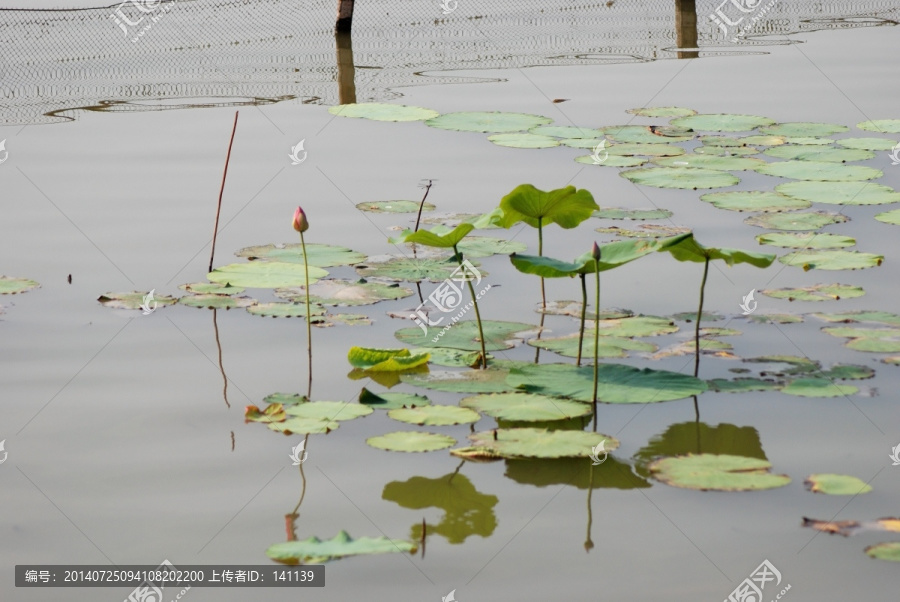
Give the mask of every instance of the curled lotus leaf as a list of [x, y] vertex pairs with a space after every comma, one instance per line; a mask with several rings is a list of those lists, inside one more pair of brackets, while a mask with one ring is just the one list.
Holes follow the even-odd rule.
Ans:
[[395, 349], [367, 348], [352, 346], [348, 353], [348, 360], [354, 368], [375, 372], [399, 372], [425, 365], [430, 357], [428, 353], [413, 354], [407, 349]]
[[720, 454], [688, 454], [684, 456], [667, 457], [656, 460], [647, 465], [652, 477], [664, 483], [672, 486], [690, 489], [724, 491], [743, 491], [771, 489], [781, 487], [790, 483], [790, 477], [770, 473], [771, 463], [764, 459]]
[[863, 296], [866, 292], [859, 286], [834, 283], [832, 284], [819, 284], [807, 287], [774, 289], [766, 289], [760, 290], [760, 293], [775, 298], [787, 299], [790, 301], [798, 300], [803, 301], [815, 301], [838, 300], [842, 298], [853, 298]]
[[378, 121], [402, 122], [411, 121], [420, 121], [438, 117], [439, 113], [430, 109], [412, 106], [374, 102], [372, 103], [353, 103], [334, 106], [328, 109], [329, 113], [336, 116], [355, 118], [361, 118]]

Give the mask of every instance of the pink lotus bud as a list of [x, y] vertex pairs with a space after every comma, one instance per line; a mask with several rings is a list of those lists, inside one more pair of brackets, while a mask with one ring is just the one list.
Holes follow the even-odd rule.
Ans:
[[309, 229], [309, 223], [305, 213], [301, 207], [297, 207], [293, 217], [293, 228], [297, 231], [302, 233]]
[[591, 253], [593, 258], [598, 261], [600, 260], [601, 256], [601, 252], [600, 248], [595, 241], [593, 244], [592, 251]]

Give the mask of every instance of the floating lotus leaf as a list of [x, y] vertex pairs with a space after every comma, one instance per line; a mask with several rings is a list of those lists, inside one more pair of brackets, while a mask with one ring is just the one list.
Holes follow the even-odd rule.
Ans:
[[620, 172], [620, 175], [635, 183], [661, 188], [692, 189], [708, 189], [732, 186], [739, 183], [740, 179], [727, 172], [707, 169], [683, 167], [658, 167], [654, 168], [641, 168]]
[[508, 254], [521, 252], [527, 250], [527, 245], [519, 241], [500, 238], [477, 236], [470, 236], [460, 242], [457, 247], [458, 251], [466, 258], [478, 258], [487, 257], [496, 254]]
[[291, 541], [274, 544], [266, 550], [266, 555], [273, 560], [289, 564], [316, 564], [350, 556], [402, 552], [414, 553], [418, 550], [416, 544], [407, 541], [390, 539], [383, 537], [364, 537], [353, 540], [347, 532], [342, 530], [333, 539], [324, 541], [314, 536], [302, 541]]
[[486, 214], [472, 213], [438, 213], [431, 216], [422, 215], [422, 223], [433, 225], [442, 225], [453, 228], [464, 222], [471, 223], [476, 226], [476, 229], [496, 229], [500, 227], [486, 219], [484, 223], [480, 223]]
[[[326, 267], [357, 264], [366, 259], [365, 255], [341, 246], [317, 243], [306, 243], [309, 266]], [[244, 257], [252, 260], [256, 259], [289, 263], [304, 263], [302, 244], [297, 243], [278, 246], [273, 244], [254, 246], [241, 249], [234, 254], [239, 257]]]
[[712, 203], [716, 208], [737, 211], [772, 212], [780, 212], [806, 208], [812, 205], [810, 201], [792, 198], [776, 192], [750, 191], [733, 191], [729, 192], [708, 193], [699, 197], [702, 201]]
[[4, 276], [0, 276], [0, 294], [16, 294], [24, 292], [40, 286], [39, 282], [24, 278], [16, 278]]
[[841, 327], [829, 327], [821, 330], [826, 333], [834, 336], [852, 338], [845, 346], [860, 351], [891, 353], [900, 352], [900, 329], [872, 329]]
[[823, 137], [838, 133], [849, 131], [848, 127], [837, 124], [805, 122], [789, 122], [763, 127], [759, 130], [765, 134], [778, 136], [797, 137]]
[[[598, 369], [598, 399], [605, 403], [652, 403], [684, 398], [704, 392], [707, 388], [706, 383], [692, 376], [673, 372], [636, 368], [620, 364], [599, 364]], [[528, 392], [546, 395], [565, 397], [588, 402], [593, 399], [593, 366], [578, 367], [571, 364], [551, 364], [537, 365], [529, 364], [511, 368], [507, 381], [510, 385]]]
[[398, 431], [367, 439], [366, 443], [372, 447], [388, 451], [411, 452], [429, 452], [448, 448], [455, 444], [456, 440], [452, 437], [440, 434], [415, 431]]
[[590, 415], [593, 411], [590, 405], [580, 402], [566, 400], [547, 396], [524, 393], [500, 393], [467, 397], [459, 402], [462, 407], [470, 408], [499, 420], [526, 422], [555, 421]]
[[811, 145], [826, 146], [835, 143], [835, 139], [814, 137], [785, 137], [784, 139], [786, 144], [802, 145], [811, 146]]
[[781, 389], [782, 392], [787, 394], [804, 397], [836, 397], [850, 395], [857, 393], [859, 389], [850, 385], [838, 385], [825, 378], [801, 378], [790, 382]]
[[329, 113], [336, 116], [356, 118], [362, 118], [379, 121], [401, 122], [426, 120], [438, 117], [439, 113], [430, 109], [412, 106], [381, 103], [354, 103], [334, 106], [328, 109]]
[[[357, 281], [338, 279], [327, 279], [318, 282], [310, 287], [310, 300], [314, 303], [331, 306], [357, 306], [373, 304], [383, 300], [394, 300], [403, 298], [413, 295], [413, 290], [393, 284], [389, 284], [378, 282]], [[295, 288], [279, 289], [275, 291], [275, 296], [295, 302], [305, 302], [306, 293], [303, 287]]]
[[701, 168], [726, 171], [753, 170], [766, 164], [763, 160], [754, 158], [710, 155], [693, 153], [682, 156], [654, 159], [655, 164], [666, 167], [678, 167]]
[[380, 201], [360, 203], [356, 205], [357, 209], [368, 212], [383, 213], [414, 213], [419, 211], [421, 205], [423, 212], [428, 211], [434, 211], [435, 205], [426, 202], [423, 206], [419, 201], [401, 200], [394, 200], [392, 201]]
[[769, 135], [753, 135], [751, 136], [744, 137], [737, 139], [742, 143], [746, 145], [765, 146], [779, 146], [785, 144], [785, 139], [783, 136]]
[[874, 158], [874, 153], [865, 150], [853, 149], [841, 149], [825, 147], [814, 145], [787, 145], [769, 149], [764, 152], [766, 155], [782, 159], [839, 163], [860, 161]]
[[258, 422], [267, 423], [280, 422], [284, 421], [287, 417], [282, 404], [278, 403], [270, 403], [262, 412], [256, 405], [250, 405], [245, 408], [245, 422]]
[[684, 117], [698, 114], [695, 110], [687, 108], [677, 107], [650, 107], [648, 108], [638, 108], [628, 109], [626, 112], [637, 115], [654, 118]]
[[306, 396], [298, 394], [282, 393], [279, 392], [268, 395], [263, 399], [263, 402], [269, 404], [280, 404], [283, 406], [287, 406], [310, 401]]
[[[441, 282], [449, 277], [459, 266], [458, 262], [444, 259], [435, 259], [408, 257], [400, 257], [381, 262], [372, 262], [367, 265], [356, 267], [357, 272], [364, 277], [377, 277], [395, 281], [404, 281], [417, 282], [422, 281]], [[482, 276], [487, 275], [485, 271], [480, 271]]]
[[843, 215], [831, 212], [817, 211], [815, 212], [802, 212], [780, 213], [750, 216], [744, 220], [745, 224], [771, 229], [793, 231], [808, 231], [817, 230], [827, 225], [846, 222], [850, 219]]
[[320, 328], [331, 327], [340, 324], [348, 326], [372, 325], [372, 320], [364, 314], [336, 313], [338, 314], [327, 314], [317, 319], [312, 319], [312, 325]]
[[773, 232], [759, 235], [755, 238], [762, 244], [785, 248], [808, 249], [833, 249], [856, 245], [856, 241], [853, 237], [828, 233], [802, 232]]
[[847, 536], [853, 535], [861, 531], [877, 531], [900, 532], [900, 519], [892, 517], [881, 518], [874, 521], [843, 520], [839, 521], [828, 521], [808, 518], [804, 517], [802, 526], [811, 528], [826, 533]]
[[[563, 315], [580, 318], [582, 305], [581, 301], [567, 300], [559, 300], [557, 301], [549, 301], [544, 308], [539, 303], [536, 311], [550, 315]], [[630, 310], [616, 309], [608, 309], [600, 311], [600, 320], [623, 318], [632, 316], [634, 314]], [[586, 313], [586, 319], [594, 319], [595, 315], [593, 311], [589, 310]]]
[[875, 371], [867, 366], [856, 365], [852, 364], [836, 364], [829, 370], [820, 372], [818, 376], [834, 380], [862, 380], [871, 378], [875, 375]]
[[767, 472], [773, 466], [767, 460], [740, 456], [707, 454], [689, 454], [685, 456], [663, 458], [650, 463], [648, 467], [653, 477], [668, 485], [689, 489], [727, 491], [743, 491], [771, 489], [781, 487], [790, 483], [790, 478], [785, 475], [777, 475]]
[[900, 365], [900, 356], [889, 356], [891, 357], [886, 357], [881, 360], [883, 362], [888, 364], [899, 365]]
[[428, 405], [412, 408], [399, 408], [388, 411], [388, 416], [392, 419], [406, 423], [424, 426], [445, 426], [477, 422], [481, 418], [478, 413], [470, 409], [453, 406], [437, 405]]
[[596, 228], [597, 232], [612, 234], [623, 237], [644, 239], [649, 238], [655, 238], [672, 237], [685, 234], [690, 233], [690, 229], [676, 226], [655, 224], [642, 224], [636, 229], [630, 229], [615, 227], [617, 226]]
[[737, 148], [747, 145], [739, 138], [724, 136], [703, 136], [699, 138], [702, 143], [705, 146], [721, 148]]
[[489, 369], [485, 370], [471, 370], [462, 372], [444, 371], [432, 371], [426, 374], [404, 374], [400, 376], [402, 382], [415, 386], [433, 390], [458, 393], [491, 393], [511, 391], [513, 387], [507, 383], [508, 370]]
[[[306, 281], [306, 271], [303, 264], [271, 261], [254, 261], [240, 264], [230, 264], [213, 270], [207, 276], [210, 281], [218, 283], [249, 288], [279, 288], [304, 285]], [[326, 271], [318, 267], [310, 266], [308, 274], [310, 284], [328, 275]]]
[[545, 125], [551, 123], [552, 119], [538, 115], [517, 113], [497, 112], [458, 112], [445, 114], [424, 121], [428, 126], [448, 130], [489, 133], [500, 133], [524, 131], [539, 125]]
[[[685, 142], [693, 139], [693, 134], [683, 135], [683, 128], [676, 132], [669, 132], [663, 135], [663, 132], [655, 133], [662, 128], [657, 126], [623, 125], [621, 126], [609, 126], [602, 128], [605, 135], [614, 141], [628, 143], [660, 143]], [[678, 134], [682, 131], [682, 135]]]
[[[653, 316], [638, 315], [619, 319], [600, 320], [599, 325], [599, 336], [632, 337], [639, 337], [654, 336], [673, 333], [678, 331], [678, 327], [668, 318]], [[593, 326], [585, 331], [586, 339], [589, 331], [593, 337]]]
[[528, 133], [544, 136], [550, 136], [560, 138], [572, 139], [579, 138], [589, 138], [593, 139], [603, 137], [603, 132], [599, 129], [578, 127], [576, 126], [563, 126], [541, 125], [530, 129]]
[[694, 154], [715, 156], [724, 157], [743, 157], [757, 154], [761, 151], [755, 147], [743, 146], [737, 146], [733, 147], [727, 146], [700, 146], [693, 149]]
[[703, 327], [700, 331], [701, 336], [737, 336], [743, 334], [741, 331], [733, 328], [717, 327]]
[[[428, 334], [424, 334], [420, 328], [416, 327], [401, 329], [395, 333], [395, 337], [405, 344], [420, 347], [446, 347], [472, 351], [481, 350], [478, 327], [475, 321], [462, 321], [451, 323], [448, 316], [446, 326], [436, 326], [431, 329]], [[521, 333], [533, 331], [537, 327], [524, 323], [489, 320], [483, 320], [482, 325], [485, 349], [492, 351], [512, 348], [515, 344], [509, 341], [520, 337]], [[443, 330], [449, 326], [448, 330]]]
[[416, 394], [401, 392], [384, 392], [377, 394], [373, 393], [364, 387], [361, 391], [359, 397], [359, 403], [375, 408], [382, 409], [395, 409], [405, 407], [416, 407], [430, 405], [432, 401], [427, 397]]
[[[452, 367], [476, 367], [480, 362], [480, 351], [465, 351], [456, 349], [436, 347], [430, 348], [418, 348], [410, 350], [413, 353], [429, 353], [430, 357], [429, 362], [438, 365]], [[493, 357], [488, 353], [489, 360]]]
[[373, 412], [372, 408], [363, 405], [337, 401], [315, 401], [290, 406], [284, 410], [290, 416], [311, 419], [326, 419], [332, 421], [346, 421], [369, 415]]
[[382, 349], [353, 346], [348, 353], [348, 361], [356, 368], [374, 372], [397, 372], [411, 369], [426, 364], [429, 358], [429, 353], [411, 354], [408, 349]]
[[885, 133], [900, 133], [900, 119], [883, 119], [879, 120], [870, 120], [858, 123], [856, 127], [863, 130]]
[[647, 163], [649, 159], [632, 156], [622, 156], [609, 154], [599, 165], [595, 160], [593, 155], [588, 155], [576, 157], [575, 161], [582, 164], [603, 166], [608, 167], [636, 167]]
[[831, 495], [855, 495], [865, 493], [872, 491], [872, 487], [858, 478], [852, 476], [827, 473], [821, 473], [817, 474], [811, 474], [804, 482], [810, 492], [821, 493]]
[[876, 322], [896, 326], [900, 326], [900, 315], [882, 311], [859, 310], [855, 311], [829, 314], [820, 313], [812, 314], [818, 318], [830, 322]]
[[560, 145], [560, 141], [552, 136], [518, 132], [516, 133], [507, 133], [495, 134], [488, 137], [488, 140], [497, 145], [506, 147], [536, 149], [555, 147]]
[[753, 314], [746, 316], [747, 320], [753, 322], [763, 324], [769, 323], [774, 324], [802, 323], [804, 320], [803, 316], [790, 314], [761, 314]]
[[900, 209], [894, 210], [877, 214], [875, 215], [875, 219], [884, 223], [895, 225], [900, 225]]
[[[695, 339], [689, 339], [665, 348], [650, 356], [650, 359], [657, 360], [686, 355], [694, 355], [696, 351]], [[735, 356], [728, 352], [734, 347], [729, 343], [715, 339], [705, 338], [701, 337], [699, 342], [701, 353], [734, 359]]]
[[183, 290], [190, 293], [199, 294], [232, 295], [243, 293], [246, 289], [239, 287], [231, 286], [227, 284], [223, 285], [224, 284], [205, 282], [191, 283], [179, 285], [179, 289]]
[[657, 208], [651, 209], [632, 209], [608, 207], [594, 212], [592, 216], [597, 218], [619, 220], [623, 219], [636, 220], [654, 220], [663, 219], [673, 216], [672, 212], [666, 209]]
[[451, 450], [450, 454], [461, 457], [476, 459], [488, 457], [499, 458], [554, 458], [577, 457], [590, 458], [593, 448], [603, 443], [603, 447], [607, 452], [618, 448], [619, 442], [614, 438], [604, 434], [570, 430], [551, 430], [531, 428], [500, 428], [489, 431], [475, 433], [469, 436], [472, 446]]
[[785, 265], [802, 267], [806, 271], [812, 269], [835, 270], [844, 270], [863, 269], [882, 265], [883, 255], [853, 251], [829, 250], [811, 250], [809, 251], [796, 251], [780, 257], [779, 261]]
[[867, 150], [874, 151], [891, 151], [897, 143], [896, 141], [882, 138], [865, 137], [867, 138], [846, 138], [837, 140], [836, 143], [841, 146], [846, 148]]
[[[685, 321], [691, 323], [697, 318], [697, 311], [692, 312], [683, 312], [672, 315], [672, 319]], [[722, 315], [716, 313], [704, 311], [701, 316], [701, 320], [704, 322], [713, 321], [718, 321], [723, 319]]]
[[805, 182], [792, 182], [778, 185], [775, 190], [790, 197], [813, 202], [843, 205], [874, 205], [900, 202], [900, 193], [890, 187], [870, 182]]
[[782, 384], [775, 381], [746, 377], [731, 379], [713, 379], [708, 382], [710, 389], [719, 392], [737, 393], [748, 392], [777, 390], [781, 388]]
[[697, 131], [736, 132], [750, 131], [758, 127], [770, 125], [776, 123], [768, 118], [759, 116], [732, 114], [697, 114], [671, 120], [671, 124], [676, 126], [690, 128]]
[[[614, 144], [606, 144], [598, 154], [602, 158], [607, 152], [609, 157], [601, 162], [606, 165], [610, 157], [618, 156], [622, 157], [641, 156], [673, 156], [684, 155], [685, 151], [680, 147], [672, 144], [656, 142], [636, 142], [632, 143], [618, 142]], [[560, 143], [565, 146], [582, 149], [594, 149], [605, 140], [587, 139], [563, 139]]]
[[768, 175], [799, 180], [826, 181], [861, 181], [879, 178], [883, 176], [883, 171], [869, 167], [845, 165], [822, 161], [810, 161], [790, 160], [766, 164], [756, 169], [757, 172]]
[[[102, 295], [97, 299], [102, 305], [116, 309], [140, 309], [145, 299], [149, 294], [149, 292], [109, 292]], [[179, 299], [170, 296], [162, 295], [156, 296], [155, 294], [153, 300], [159, 307], [175, 304]]]
[[267, 425], [269, 429], [286, 434], [326, 434], [340, 427], [339, 422], [323, 418], [314, 418], [292, 417], [283, 421], [270, 423]]
[[820, 368], [820, 364], [818, 362], [805, 357], [786, 355], [771, 355], [745, 359], [744, 362], [761, 363], [786, 363], [795, 367], [794, 368], [781, 371], [785, 374], [804, 374], [813, 372], [817, 372]]
[[787, 299], [790, 301], [798, 300], [803, 301], [814, 301], [837, 300], [844, 298], [852, 298], [859, 297], [865, 294], [864, 290], [860, 287], [852, 285], [836, 284], [819, 284], [808, 287], [794, 288], [768, 289], [760, 290], [760, 293], [775, 298]]
[[[652, 352], [656, 350], [657, 346], [653, 344], [628, 338], [613, 336], [604, 336], [599, 342], [597, 349], [597, 358], [625, 358], [628, 351]], [[579, 333], [574, 333], [563, 336], [528, 340], [529, 345], [554, 352], [567, 357], [578, 357]], [[582, 347], [581, 357], [589, 358], [594, 356], [594, 348], [593, 329], [585, 331]]]
[[900, 542], [884, 542], [866, 547], [864, 551], [869, 557], [877, 559], [895, 562], [900, 562]]
[[257, 300], [244, 296], [238, 297], [216, 294], [193, 294], [184, 296], [178, 299], [178, 302], [184, 305], [200, 308], [215, 309], [247, 308], [249, 309], [257, 304]]
[[[248, 312], [254, 315], [265, 317], [283, 317], [287, 318], [298, 317], [305, 318], [307, 313], [305, 303], [289, 303], [271, 302], [269, 303], [254, 304], [247, 307]], [[312, 305], [310, 308], [310, 317], [325, 315], [325, 308], [319, 305]]]

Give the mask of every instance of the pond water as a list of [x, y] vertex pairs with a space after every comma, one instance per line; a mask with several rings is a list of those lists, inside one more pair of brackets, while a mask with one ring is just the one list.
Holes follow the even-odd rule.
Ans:
[[[82, 13], [1, 11], [11, 58], [4, 68], [0, 136], [9, 155], [1, 166], [0, 274], [36, 280], [41, 288], [0, 298], [3, 463], [0, 472], [3, 501], [0, 600], [122, 600], [131, 588], [14, 588], [15, 564], [271, 564], [265, 550], [290, 538], [380, 537], [418, 541], [427, 522], [424, 551], [347, 558], [327, 563], [325, 588], [251, 590], [267, 600], [439, 600], [453, 590], [457, 600], [723, 600], [767, 558], [782, 580], [763, 589], [766, 601], [791, 584], [783, 600], [894, 599], [898, 565], [866, 556], [865, 547], [900, 539], [895, 532], [865, 532], [846, 538], [801, 527], [803, 518], [867, 521], [897, 515], [900, 473], [888, 456], [900, 441], [899, 368], [881, 361], [887, 354], [850, 350], [811, 312], [898, 311], [898, 227], [873, 219], [896, 204], [856, 206], [813, 203], [811, 210], [838, 211], [850, 220], [820, 230], [856, 238], [856, 250], [885, 256], [881, 266], [855, 271], [805, 270], [776, 262], [766, 269], [712, 264], [703, 307], [724, 319], [704, 324], [738, 329], [732, 357], [703, 356], [700, 378], [734, 378], [733, 368], [761, 368], [740, 358], [789, 355], [874, 369], [871, 379], [838, 381], [859, 391], [834, 397], [801, 397], [778, 392], [713, 393], [655, 404], [599, 404], [597, 430], [621, 441], [604, 463], [592, 469], [588, 459], [463, 462], [446, 451], [402, 453], [373, 449], [365, 439], [397, 430], [436, 431], [465, 445], [470, 426], [416, 427], [391, 420], [383, 410], [308, 438], [302, 474], [288, 456], [303, 436], [278, 434], [244, 419], [244, 408], [275, 392], [306, 393], [306, 327], [302, 319], [265, 319], [246, 312], [160, 306], [154, 313], [104, 307], [96, 299], [111, 290], [182, 296], [178, 284], [205, 281], [219, 185], [235, 111], [240, 111], [223, 200], [214, 265], [245, 261], [232, 253], [250, 245], [300, 242], [288, 222], [298, 203], [310, 217], [306, 242], [339, 244], [369, 256], [410, 252], [387, 241], [416, 216], [361, 212], [357, 203], [421, 198], [420, 180], [434, 179], [428, 198], [438, 212], [487, 213], [518, 184], [589, 189], [600, 207], [668, 208], [672, 218], [648, 222], [590, 219], [574, 229], [544, 228], [544, 254], [568, 260], [615, 238], [593, 228], [651, 223], [689, 227], [702, 243], [783, 255], [790, 250], [757, 244], [762, 229], [742, 223], [750, 213], [721, 210], [697, 198], [706, 191], [655, 188], [632, 183], [615, 167], [574, 162], [592, 150], [501, 148], [479, 133], [448, 131], [423, 125], [334, 117], [327, 108], [342, 101], [388, 101], [449, 112], [502, 111], [544, 115], [559, 125], [663, 124], [667, 121], [626, 114], [631, 108], [679, 106], [706, 113], [760, 114], [778, 122], [824, 122], [850, 126], [846, 137], [900, 138], [853, 127], [869, 119], [900, 118], [894, 50], [900, 5], [888, 2], [775, 4], [752, 39], [731, 45], [706, 20], [715, 3], [697, 3], [699, 52], [685, 44], [668, 1], [638, 9], [623, 2], [573, 7], [510, 4], [493, 12], [459, 1], [459, 14], [441, 15], [440, 4], [396, 14], [389, 3], [360, 3], [349, 71], [337, 67], [331, 2], [316, 3], [296, 18], [296, 2], [180, 2], [137, 42], [122, 39], [106, 8]], [[371, 379], [350, 380], [349, 347], [400, 347], [393, 335], [420, 301], [414, 297], [337, 310], [370, 316], [372, 325], [314, 328], [313, 399], [356, 403], [361, 389], [388, 390]], [[703, 266], [658, 253], [602, 276], [602, 306], [658, 316], [695, 311]], [[648, 460], [691, 452], [765, 457], [791, 484], [764, 491], [700, 491], [669, 486], [649, 475]], [[514, 271], [505, 255], [478, 259], [491, 288], [479, 305], [484, 318], [538, 324], [539, 281]], [[757, 291], [820, 283], [860, 285], [865, 296], [816, 303], [772, 298]], [[808, 492], [803, 480], [812, 473], [854, 475], [874, 488], [864, 495], [834, 496]], [[692, 374], [693, 354], [656, 359], [635, 352], [610, 362]], [[803, 323], [756, 323], [741, 315], [740, 301], [753, 288], [760, 313], [803, 315]], [[858, 164], [883, 170], [877, 184], [900, 188], [900, 169], [882, 149]], [[742, 170], [735, 190], [768, 190], [790, 180]], [[194, 587], [183, 600], [246, 600], [245, 590]], [[535, 229], [520, 225], [476, 234], [508, 237], [538, 252]], [[576, 280], [560, 279], [545, 284], [549, 300], [581, 298]], [[694, 323], [678, 319], [678, 333], [640, 339], [665, 348], [691, 338]], [[435, 404], [456, 405], [463, 396], [400, 384], [390, 390], [427, 394]], [[543, 337], [577, 332], [576, 319], [548, 315]], [[535, 348], [520, 342], [497, 359], [533, 361]], [[306, 160], [294, 166], [288, 154], [303, 139]], [[353, 267], [327, 268], [334, 278], [358, 278]], [[278, 300], [267, 289], [246, 292], [261, 302]], [[572, 361], [543, 351], [540, 364]], [[474, 430], [492, 430], [495, 420], [483, 415]], [[293, 535], [285, 524], [296, 509]]]

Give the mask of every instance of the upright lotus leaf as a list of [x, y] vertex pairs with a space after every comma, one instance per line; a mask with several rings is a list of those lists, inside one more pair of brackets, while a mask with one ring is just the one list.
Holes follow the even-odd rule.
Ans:
[[[212, 282], [250, 288], [279, 288], [306, 285], [306, 271], [303, 264], [269, 261], [254, 261], [240, 264], [231, 264], [214, 269], [207, 277]], [[326, 271], [318, 267], [310, 266], [308, 270], [309, 283], [311, 284], [328, 275]]]
[[619, 441], [612, 437], [600, 433], [568, 430], [551, 430], [531, 428], [500, 428], [489, 431], [475, 433], [469, 436], [472, 446], [450, 450], [452, 455], [470, 459], [493, 458], [553, 458], [576, 457], [589, 458], [593, 448], [603, 443], [605, 451], [611, 451], [619, 447]]
[[39, 282], [24, 278], [16, 278], [4, 276], [0, 276], [0, 294], [16, 294], [24, 292], [40, 286]]
[[342, 530], [334, 538], [324, 541], [314, 536], [302, 541], [292, 541], [277, 543], [269, 547], [266, 551], [266, 555], [273, 560], [287, 564], [318, 564], [329, 561], [357, 555], [365, 555], [402, 552], [413, 553], [417, 552], [417, 545], [413, 542], [388, 538], [383, 536], [377, 537], [362, 537], [354, 540], [347, 532]]
[[872, 487], [860, 479], [856, 477], [845, 475], [826, 473], [821, 473], [817, 474], [812, 474], [806, 479], [805, 484], [810, 492], [832, 495], [856, 495], [872, 491]]
[[761, 490], [781, 487], [790, 483], [790, 478], [785, 475], [775, 475], [768, 472], [772, 465], [765, 459], [702, 453], [683, 456], [662, 458], [649, 464], [648, 467], [653, 477], [671, 486], [698, 490], [737, 491]]
[[432, 247], [443, 248], [453, 248], [461, 242], [466, 235], [475, 229], [474, 225], [467, 223], [461, 223], [449, 232], [443, 233], [443, 229], [435, 227], [434, 231], [422, 230], [412, 233], [410, 233], [403, 237], [403, 242], [417, 243]]
[[574, 228], [589, 217], [599, 208], [589, 191], [583, 189], [577, 190], [573, 185], [550, 191], [541, 191], [529, 183], [518, 186], [501, 200], [500, 207], [503, 212], [497, 222], [501, 227], [508, 228], [519, 222], [524, 222], [539, 229], [544, 225], [555, 223], [566, 229]]
[[775, 298], [787, 299], [790, 301], [798, 300], [803, 301], [814, 301], [839, 300], [842, 298], [853, 298], [862, 296], [866, 293], [861, 287], [836, 283], [831, 284], [819, 284], [808, 287], [793, 288], [771, 289], [760, 290], [759, 292], [765, 295]]
[[397, 372], [411, 369], [426, 364], [429, 358], [429, 353], [411, 354], [408, 349], [387, 349], [365, 348], [354, 346], [348, 351], [348, 361], [356, 368], [374, 372]]

